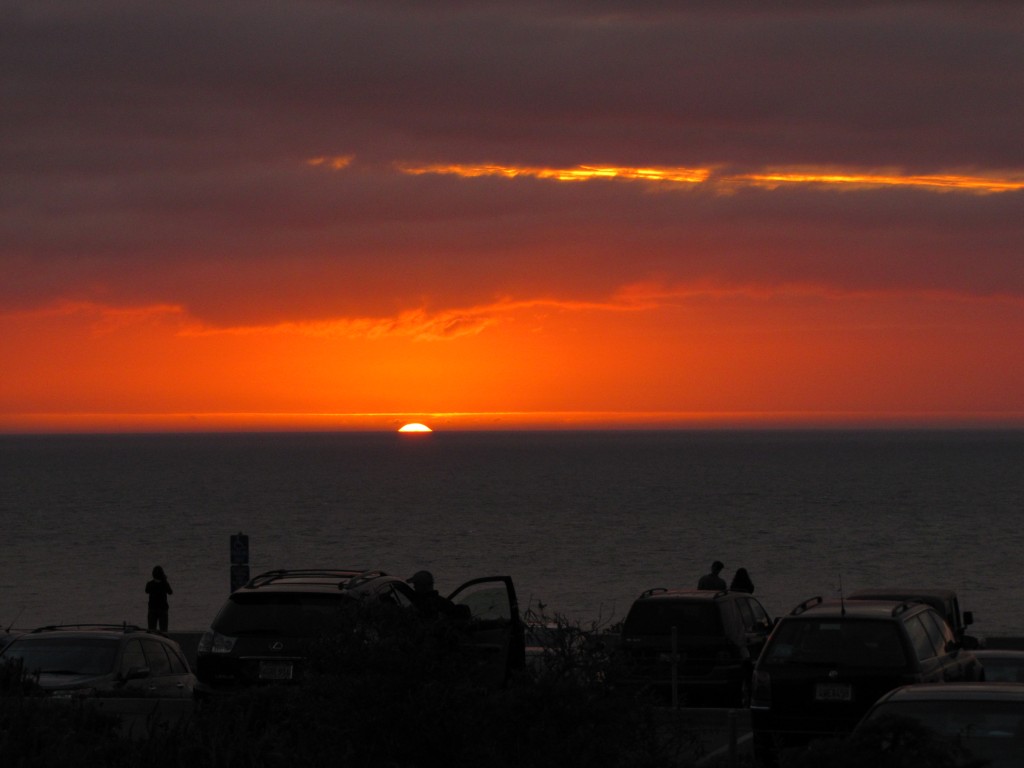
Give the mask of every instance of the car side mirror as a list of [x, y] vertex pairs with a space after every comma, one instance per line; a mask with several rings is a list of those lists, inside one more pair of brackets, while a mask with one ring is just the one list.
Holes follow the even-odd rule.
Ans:
[[143, 679], [150, 677], [150, 668], [146, 667], [132, 667], [121, 677], [125, 681]]

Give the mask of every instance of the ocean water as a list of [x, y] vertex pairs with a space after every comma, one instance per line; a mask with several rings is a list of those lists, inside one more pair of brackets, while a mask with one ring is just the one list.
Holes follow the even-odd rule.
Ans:
[[172, 585], [171, 630], [205, 629], [229, 591], [229, 536], [242, 531], [249, 536], [252, 573], [275, 568], [320, 567], [378, 568], [402, 576], [426, 567], [444, 592], [475, 576], [511, 574], [523, 607], [601, 627], [623, 618], [636, 594], [650, 587], [693, 586], [715, 558], [726, 562], [726, 578], [740, 565], [750, 570], [758, 597], [773, 616], [810, 596], [894, 584], [958, 589], [963, 607], [976, 613], [976, 635], [1023, 635], [1024, 431], [609, 432], [437, 432], [427, 435], [374, 433], [0, 436], [0, 622], [5, 630], [52, 623], [146, 621], [144, 585], [154, 564], [163, 565]]

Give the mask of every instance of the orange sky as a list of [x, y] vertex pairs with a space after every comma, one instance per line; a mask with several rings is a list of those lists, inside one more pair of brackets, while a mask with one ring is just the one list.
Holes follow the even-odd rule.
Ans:
[[1, 74], [10, 117], [0, 129], [0, 431], [391, 428], [416, 420], [438, 429], [741, 426], [1024, 426], [1024, 164], [1019, 147], [1022, 13], [1015, 4], [994, 2], [984, 19], [966, 19], [943, 4], [796, 5], [779, 15], [750, 9], [679, 11], [609, 1], [601, 14], [564, 4], [436, 5], [430, 12], [399, 3], [271, 3], [257, 12], [230, 5], [103, 2], [80, 9], [46, 5], [12, 14], [10, 66]]

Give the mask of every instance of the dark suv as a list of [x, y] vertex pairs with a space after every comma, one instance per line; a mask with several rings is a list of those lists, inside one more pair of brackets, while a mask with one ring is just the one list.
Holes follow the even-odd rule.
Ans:
[[817, 597], [805, 601], [777, 624], [755, 667], [751, 709], [755, 753], [763, 764], [773, 765], [781, 748], [800, 745], [814, 738], [848, 733], [880, 695], [904, 684], [950, 681], [971, 681], [980, 678], [980, 664], [971, 651], [962, 648], [949, 625], [930, 605], [914, 602], [855, 600], [824, 601]]
[[[311, 569], [303, 570], [277, 570], [260, 574], [231, 594], [200, 641], [197, 650], [197, 672], [201, 681], [219, 688], [262, 683], [300, 681], [306, 673], [306, 655], [311, 642], [329, 630], [339, 613], [355, 602], [374, 600], [414, 611], [420, 603], [412, 587], [402, 579], [381, 572], [342, 569]], [[447, 598], [456, 606], [468, 643], [475, 644], [494, 677], [503, 679], [510, 668], [524, 666], [523, 626], [519, 616], [516, 594], [510, 576], [476, 578], [460, 587]]]
[[947, 589], [931, 588], [882, 587], [884, 588], [861, 589], [849, 594], [846, 599], [892, 600], [897, 601], [927, 603], [937, 611], [950, 626], [957, 638], [965, 648], [976, 649], [980, 647], [979, 639], [967, 634], [967, 629], [974, 621], [973, 611], [961, 611], [956, 591]]
[[752, 668], [771, 630], [771, 620], [759, 601], [745, 593], [723, 591], [658, 588], [645, 591], [633, 604], [623, 624], [620, 646], [627, 662], [627, 679], [677, 703], [711, 702], [745, 707], [748, 703]]

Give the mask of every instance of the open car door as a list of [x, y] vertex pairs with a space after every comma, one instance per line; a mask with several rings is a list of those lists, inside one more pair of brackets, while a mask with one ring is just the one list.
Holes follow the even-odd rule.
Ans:
[[468, 650], [478, 658], [482, 682], [489, 685], [500, 686], [504, 684], [512, 670], [522, 669], [525, 665], [525, 629], [519, 613], [517, 598], [513, 582], [509, 575], [477, 578], [463, 584], [448, 596], [449, 600], [470, 616], [465, 628], [469, 636]]

